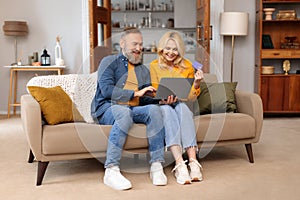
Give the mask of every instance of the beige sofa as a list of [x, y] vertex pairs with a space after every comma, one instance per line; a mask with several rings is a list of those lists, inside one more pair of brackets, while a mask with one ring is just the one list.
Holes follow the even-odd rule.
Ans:
[[[28, 162], [38, 161], [37, 178], [36, 185], [41, 185], [45, 172], [50, 161], [69, 160], [75, 159], [94, 158], [105, 156], [107, 145], [107, 139], [111, 126], [107, 125], [100, 125], [90, 122], [86, 119], [87, 122], [65, 123], [54, 125], [48, 125], [43, 123], [40, 106], [38, 102], [29, 94], [26, 94], [21, 97], [21, 115], [24, 131], [27, 137], [30, 149], [30, 153]], [[224, 113], [200, 115], [194, 117], [195, 125], [197, 132], [197, 141], [199, 147], [213, 148], [215, 146], [220, 146], [238, 144], [244, 144], [246, 148], [249, 160], [252, 164], [254, 162], [251, 144], [259, 141], [262, 128], [263, 118], [262, 102], [259, 96], [253, 93], [237, 90], [235, 94], [238, 113]], [[82, 77], [78, 75], [46, 76], [36, 77], [27, 84], [48, 87], [59, 85], [72, 97], [79, 109], [78, 109], [84, 116], [89, 110], [89, 105], [85, 105], [86, 110], [82, 109], [79, 101], [76, 95], [81, 96], [80, 92], [91, 93], [88, 97], [83, 97], [91, 101], [96, 85], [96, 78], [95, 74]], [[147, 152], [147, 147], [146, 130], [144, 125], [135, 124], [131, 130], [125, 145], [125, 149], [132, 153]], [[80, 86], [70, 92], [66, 87], [70, 87], [71, 83], [75, 83], [76, 79]], [[216, 76], [206, 75], [206, 80], [216, 79]], [[89, 82], [88, 86], [83, 86], [85, 82]], [[87, 103], [80, 102], [84, 105]]]

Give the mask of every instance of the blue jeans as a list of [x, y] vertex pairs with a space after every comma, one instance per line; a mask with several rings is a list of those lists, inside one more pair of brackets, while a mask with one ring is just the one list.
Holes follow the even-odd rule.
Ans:
[[196, 134], [194, 122], [193, 118], [193, 114], [185, 103], [178, 103], [175, 107], [175, 109], [168, 105], [162, 105], [161, 108], [163, 116], [164, 121], [165, 133], [165, 137], [166, 147], [169, 147], [173, 145], [178, 145], [184, 148], [185, 149], [189, 147], [193, 147], [197, 146], [196, 139]]
[[112, 125], [109, 137], [105, 163], [104, 167], [106, 168], [114, 166], [119, 166], [123, 147], [127, 137], [129, 129], [132, 127], [133, 123], [142, 123], [147, 125], [147, 135], [149, 147], [150, 157], [150, 163], [157, 162], [164, 162], [164, 130], [161, 109], [156, 105], [151, 105], [131, 107], [123, 105], [112, 105], [98, 120], [99, 124]]

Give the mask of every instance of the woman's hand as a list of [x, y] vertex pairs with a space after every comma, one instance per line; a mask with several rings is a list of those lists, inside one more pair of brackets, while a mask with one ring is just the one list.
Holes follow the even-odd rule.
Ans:
[[200, 87], [200, 82], [203, 78], [203, 72], [200, 68], [199, 70], [197, 70], [194, 76], [194, 88], [197, 89]]
[[178, 101], [178, 98], [176, 96], [170, 95], [170, 97], [169, 95], [167, 99], [163, 99], [158, 103], [161, 104], [168, 104], [169, 105], [174, 103]]
[[151, 94], [155, 95], [153, 94], [157, 91], [156, 90], [153, 86], [149, 86], [147, 87], [146, 87], [138, 91], [135, 91], [134, 93], [134, 97], [141, 97], [145, 95], [147, 93], [148, 96], [152, 96], [153, 95], [149, 95]]

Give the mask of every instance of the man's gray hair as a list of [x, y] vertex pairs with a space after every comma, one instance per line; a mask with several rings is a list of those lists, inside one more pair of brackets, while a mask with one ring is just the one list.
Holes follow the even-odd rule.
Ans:
[[123, 32], [122, 30], [121, 38], [123, 38], [127, 35], [133, 33], [135, 33], [142, 34], [140, 30], [134, 27], [128, 27], [124, 28]]

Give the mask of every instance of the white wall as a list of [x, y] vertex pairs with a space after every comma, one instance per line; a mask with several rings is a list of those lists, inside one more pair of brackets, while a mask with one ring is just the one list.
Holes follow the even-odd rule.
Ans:
[[[61, 36], [62, 54], [64, 60], [67, 66], [68, 66], [64, 73], [77, 73], [81, 67], [81, 63], [85, 60], [82, 57], [82, 11], [81, 0], [1, 0], [0, 5], [0, 22], [1, 26], [0, 35], [0, 89], [1, 93], [0, 100], [0, 114], [6, 114], [7, 110], [7, 101], [9, 89], [9, 69], [3, 68], [2, 66], [11, 64], [14, 60], [14, 39], [4, 35], [2, 28], [4, 21], [11, 20], [26, 20], [29, 28], [29, 33], [27, 36], [18, 38], [18, 51], [22, 53], [22, 61], [25, 65], [28, 60], [28, 56], [37, 51], [40, 56], [44, 47], [46, 47], [52, 59], [52, 63], [54, 63], [54, 49], [56, 36]], [[24, 86], [29, 79], [34, 76], [34, 73], [26, 72], [21, 72], [19, 75], [18, 100], [21, 94], [26, 93]]]
[[196, 25], [196, 8], [195, 10], [196, 4], [196, 0], [184, 0], [186, 1], [178, 0], [174, 0], [174, 6], [175, 4], [174, 11], [174, 15], [175, 27], [180, 28], [186, 28], [195, 27]]
[[[244, 36], [240, 37], [236, 36], [235, 38], [234, 59], [234, 71], [233, 80], [238, 82], [237, 88], [240, 89], [253, 92], [254, 90], [254, 81], [255, 59], [255, 0], [225, 0], [224, 11], [227, 12], [233, 11], [234, 12], [249, 12], [249, 32], [248, 36], [244, 37]], [[231, 37], [226, 36], [224, 39], [224, 61], [223, 65], [224, 81], [230, 81], [231, 45]]]

